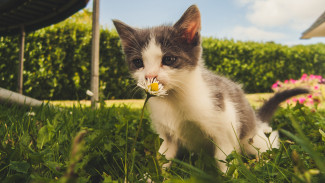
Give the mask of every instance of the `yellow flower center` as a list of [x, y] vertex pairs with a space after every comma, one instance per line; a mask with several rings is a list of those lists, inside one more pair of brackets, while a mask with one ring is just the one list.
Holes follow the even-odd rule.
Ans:
[[151, 87], [151, 91], [158, 91], [159, 90], [158, 83], [153, 83], [149, 86]]

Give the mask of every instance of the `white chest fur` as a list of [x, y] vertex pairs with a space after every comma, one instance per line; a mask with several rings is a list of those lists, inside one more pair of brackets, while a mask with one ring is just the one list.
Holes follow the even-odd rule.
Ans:
[[234, 105], [229, 100], [225, 100], [225, 109], [222, 111], [217, 109], [213, 103], [213, 96], [206, 83], [201, 76], [201, 71], [199, 68], [186, 74], [187, 76], [183, 81], [182, 92], [173, 96], [168, 96], [164, 98], [151, 98], [149, 101], [153, 125], [158, 134], [164, 139], [169, 136], [178, 141], [187, 148], [191, 150], [198, 150], [205, 141], [212, 140], [217, 143], [221, 143], [228, 142], [233, 148], [236, 143], [236, 131], [238, 126], [237, 115]]

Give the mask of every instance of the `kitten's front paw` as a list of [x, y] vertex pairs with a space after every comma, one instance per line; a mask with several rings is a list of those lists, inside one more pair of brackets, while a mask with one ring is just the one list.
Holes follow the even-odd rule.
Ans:
[[[154, 181], [152, 181], [149, 174], [147, 173], [146, 172], [143, 176], [147, 183], [154, 183]], [[142, 179], [142, 181], [143, 181], [143, 180]]]
[[218, 162], [218, 164], [220, 171], [222, 171], [225, 175], [228, 169], [227, 165], [225, 164], [227, 163]]
[[172, 163], [172, 161], [169, 161], [169, 162], [162, 165], [162, 168], [165, 169], [170, 168]]

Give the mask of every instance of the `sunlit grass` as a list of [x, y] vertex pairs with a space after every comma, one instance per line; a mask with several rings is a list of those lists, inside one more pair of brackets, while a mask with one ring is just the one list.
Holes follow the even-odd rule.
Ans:
[[[117, 106], [121, 106], [125, 105], [131, 107], [129, 108], [141, 109], [143, 105], [144, 101], [144, 99], [129, 99], [125, 100], [105, 100], [105, 104], [108, 108], [114, 105]], [[246, 94], [246, 97], [252, 106], [256, 108], [260, 107], [264, 102], [274, 95], [273, 93], [257, 93], [255, 94]], [[92, 105], [91, 104], [90, 100], [83, 100], [79, 101], [71, 100], [63, 100], [61, 101], [49, 101], [51, 105], [52, 104], [58, 106], [65, 107], [80, 106], [85, 107], [89, 107]], [[321, 104], [320, 103], [319, 108], [325, 109], [325, 104]], [[281, 103], [282, 107], [286, 107], [287, 104], [284, 102], [285, 103]]]
[[[124, 182], [126, 178], [130, 182], [145, 182], [148, 176], [156, 182], [206, 182], [325, 182], [325, 174], [323, 165], [325, 152], [325, 111], [321, 109], [312, 109], [301, 105], [293, 106], [286, 105], [277, 112], [272, 121], [273, 128], [280, 130], [282, 139], [280, 149], [271, 149], [264, 153], [260, 153], [258, 158], [245, 156], [238, 152], [234, 152], [226, 158], [229, 170], [225, 176], [219, 172], [214, 159], [203, 154], [184, 153], [184, 157], [174, 161], [170, 169], [163, 170], [161, 165], [168, 161], [157, 152], [162, 141], [152, 130], [148, 112], [145, 110], [142, 127], [136, 142], [135, 141], [144, 100], [116, 100], [105, 102], [105, 107], [100, 107], [95, 110], [90, 109], [90, 101], [54, 101], [49, 103], [66, 107], [56, 108], [46, 105], [36, 108], [20, 107], [13, 105], [0, 105], [0, 136], [1, 140], [0, 147], [0, 182], [103, 182]], [[251, 94], [247, 96], [253, 106], [260, 106], [271, 94]]]
[[[105, 106], [108, 107], [112, 107], [113, 105], [118, 106], [123, 106], [125, 105], [130, 107], [131, 108], [139, 109], [143, 107], [144, 99], [129, 99], [125, 100], [105, 100]], [[91, 105], [91, 101], [89, 100], [82, 100], [78, 101], [74, 100], [58, 100], [56, 101], [49, 101], [49, 103], [55, 105], [55, 106], [66, 107], [80, 106], [83, 107], [90, 107]]]
[[[129, 99], [125, 100], [105, 100], [105, 104], [108, 108], [114, 105], [117, 106], [125, 105], [134, 108], [138, 109], [142, 108], [144, 101], [144, 99]], [[49, 103], [57, 106], [66, 107], [78, 106], [85, 107], [90, 107], [91, 105], [91, 101], [89, 100], [82, 100], [78, 101], [72, 100], [59, 100], [55, 101], [49, 101]], [[264, 101], [271, 97], [274, 94], [268, 93], [259, 93], [257, 94], [247, 94], [246, 96], [249, 101], [251, 105], [257, 107], [262, 105]]]

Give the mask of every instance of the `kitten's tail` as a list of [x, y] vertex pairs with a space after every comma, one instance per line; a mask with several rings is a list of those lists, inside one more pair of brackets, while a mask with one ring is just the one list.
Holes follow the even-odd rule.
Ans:
[[301, 94], [305, 94], [310, 92], [309, 91], [308, 89], [300, 88], [293, 88], [295, 89], [286, 90], [275, 94], [274, 96], [264, 103], [264, 105], [259, 109], [257, 114], [258, 114], [259, 119], [264, 122], [269, 122], [278, 107], [280, 103], [290, 98], [291, 97]]

